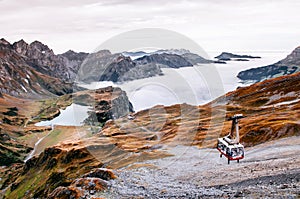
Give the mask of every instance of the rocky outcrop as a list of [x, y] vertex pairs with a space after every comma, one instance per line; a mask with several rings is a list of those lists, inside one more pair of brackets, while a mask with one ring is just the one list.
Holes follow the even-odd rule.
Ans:
[[[45, 46], [38, 42], [34, 42], [29, 45], [22, 40], [12, 45], [3, 39], [2, 38], [0, 45], [0, 69], [1, 73], [0, 82], [0, 92], [15, 96], [21, 96], [34, 97], [44, 95], [60, 95], [72, 92], [72, 84], [66, 83], [60, 79], [47, 75], [45, 71], [48, 70], [45, 68], [44, 74], [42, 69], [36, 69], [38, 68], [37, 64], [40, 63], [40, 64], [44, 63], [43, 59], [40, 59], [44, 51], [46, 58], [48, 54], [53, 52]], [[27, 57], [31, 56], [32, 58]]]
[[177, 68], [189, 66], [190, 66], [194, 65], [192, 64], [182, 57], [178, 55], [174, 54], [171, 54], [163, 53], [161, 54], [154, 54], [149, 56], [145, 56], [137, 59], [136, 62], [141, 65], [149, 64], [150, 63], [157, 64], [159, 67], [164, 68]]
[[47, 75], [71, 82], [75, 79], [78, 70], [82, 62], [89, 53], [77, 53], [73, 51], [69, 51], [60, 55], [55, 55], [53, 51], [46, 45], [38, 41], [35, 41], [28, 45], [24, 40], [19, 40], [21, 41], [16, 42], [12, 45], [13, 49], [19, 54], [22, 55], [28, 65], [33, 67], [37, 71]]
[[237, 61], [250, 61], [247, 59], [251, 59], [262, 58], [258, 56], [243, 55], [239, 55], [231, 53], [226, 52], [222, 52], [221, 54], [215, 57], [216, 59], [224, 61], [228, 61], [232, 60]]
[[[69, 143], [60, 146], [48, 148], [37, 157], [33, 157], [26, 162], [21, 170], [17, 175], [13, 175], [8, 179], [11, 183], [9, 196], [13, 196], [18, 195], [23, 198], [64, 198], [68, 195], [81, 196], [94, 192], [102, 191], [107, 189], [107, 181], [116, 178], [112, 170], [104, 168], [102, 168], [103, 163], [93, 156], [85, 146], [78, 143]], [[109, 151], [104, 145], [98, 144], [98, 145], [103, 147], [103, 153], [109, 153]], [[24, 185], [29, 185], [26, 190], [22, 190]], [[36, 180], [27, 182], [28, 177]], [[40, 173], [38, 178], [36, 172]], [[7, 181], [5, 184], [9, 184]]]
[[[93, 91], [86, 91], [76, 94], [75, 98], [77, 103], [82, 104], [87, 104], [93, 106], [93, 111], [90, 111], [89, 114], [90, 115], [85, 121], [86, 124], [99, 125], [103, 126], [106, 121], [123, 117], [133, 112], [134, 112], [133, 107], [126, 94], [126, 92], [117, 87], [109, 87], [97, 89]], [[91, 98], [93, 101], [88, 100]], [[84, 98], [80, 96], [85, 96]]]
[[[123, 73], [125, 73], [135, 66], [134, 65], [130, 58], [127, 58], [120, 54], [111, 54], [111, 52], [107, 50], [101, 50], [101, 51], [94, 53], [90, 54], [82, 64], [82, 67], [79, 69], [78, 74], [76, 81], [90, 82], [97, 81], [112, 81], [116, 82]], [[123, 67], [118, 67], [118, 63], [119, 64]]]
[[280, 76], [292, 74], [297, 72], [300, 71], [300, 47], [297, 47], [293, 52], [284, 59], [273, 64], [266, 66], [255, 68], [254, 68], [239, 72], [237, 76], [240, 79], [244, 81], [250, 81], [257, 82], [262, 81], [266, 79], [272, 78]]

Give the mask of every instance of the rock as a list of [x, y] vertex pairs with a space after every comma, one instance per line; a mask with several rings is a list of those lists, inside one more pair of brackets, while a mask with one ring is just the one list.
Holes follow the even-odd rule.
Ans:
[[241, 59], [235, 59], [235, 61], [249, 61], [249, 59], [243, 59], [239, 58]]
[[148, 56], [144, 56], [140, 58], [136, 59], [136, 63], [140, 65], [145, 65], [151, 63], [159, 65], [162, 68], [177, 68], [189, 66], [192, 66], [193, 64], [189, 62], [181, 56], [180, 55], [163, 53], [161, 54], [155, 54]]
[[47, 198], [48, 199], [79, 199], [83, 196], [83, 192], [75, 187], [69, 186], [70, 187], [65, 187], [59, 186], [61, 187], [57, 187]]
[[130, 57], [126, 57], [123, 55], [118, 53], [116, 54], [112, 54], [108, 51], [98, 51], [100, 52], [90, 54], [82, 65], [78, 72], [77, 81], [89, 82], [98, 81], [111, 81], [116, 82], [142, 78], [150, 76], [142, 72], [138, 73], [139, 72], [134, 72], [136, 65], [136, 63], [132, 61]]
[[79, 178], [72, 182], [71, 186], [78, 187], [82, 187], [80, 188], [84, 190], [95, 191], [102, 191], [106, 189], [107, 189], [107, 182], [102, 179], [98, 178], [90, 177], [87, 177], [83, 178]]
[[[127, 96], [126, 92], [117, 87], [115, 87], [109, 86], [109, 87], [97, 89], [93, 92], [90, 94], [94, 95], [92, 97], [94, 101], [90, 104], [94, 107], [93, 108], [94, 111], [89, 112], [89, 116], [84, 122], [87, 124], [98, 124], [102, 125], [107, 121], [113, 119], [117, 119], [121, 117], [125, 116], [133, 112], [134, 112], [133, 107]], [[81, 101], [77, 100], [77, 103], [83, 104], [87, 103], [84, 101], [89, 97], [81, 98], [80, 97], [80, 96], [75, 97], [82, 100]], [[85, 93], [82, 95], [86, 95]]]
[[239, 72], [237, 76], [240, 79], [244, 81], [252, 81], [257, 82], [262, 81], [266, 79], [272, 78], [280, 76], [292, 74], [297, 72], [300, 71], [300, 47], [297, 47], [295, 50], [284, 59], [273, 64], [266, 66], [255, 68], [254, 68]]
[[27, 63], [29, 65], [36, 69], [38, 72], [67, 81], [71, 82], [75, 79], [78, 70], [82, 62], [86, 57], [89, 53], [77, 53], [73, 51], [69, 51], [60, 55], [55, 55], [52, 49], [51, 49], [46, 45], [38, 41], [35, 41], [28, 45], [24, 40], [19, 40], [21, 41], [15, 42], [12, 46], [14, 50], [18, 53], [23, 56]]
[[289, 188], [289, 185], [287, 184], [283, 184], [279, 186], [279, 189], [285, 189]]
[[237, 61], [247, 61], [247, 59], [249, 59], [262, 58], [258, 56], [243, 55], [239, 55], [231, 53], [226, 52], [222, 52], [222, 53], [214, 58], [225, 61], [229, 61], [233, 59]]
[[95, 169], [94, 169], [90, 172], [82, 176], [82, 178], [92, 177], [93, 178], [99, 178], [107, 181], [108, 180], [115, 179], [116, 177], [112, 170], [111, 169], [103, 168], [97, 168]]
[[48, 47], [39, 42], [34, 42], [29, 45], [23, 40], [16, 42], [12, 45], [6, 41], [2, 41], [0, 44], [0, 69], [1, 73], [0, 84], [0, 93], [4, 93], [15, 96], [20, 96], [34, 98], [34, 97], [60, 95], [73, 92], [72, 84], [68, 84], [52, 75], [51, 71], [58, 74], [60, 70], [56, 67], [56, 62], [58, 59]]

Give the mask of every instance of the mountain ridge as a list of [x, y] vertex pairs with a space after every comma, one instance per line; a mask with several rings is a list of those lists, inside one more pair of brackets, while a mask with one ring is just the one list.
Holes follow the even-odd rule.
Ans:
[[61, 95], [68, 93], [71, 93], [73, 89], [73, 85], [57, 78], [42, 73], [35, 69], [34, 66], [29, 65], [29, 58], [26, 56], [27, 50], [22, 50], [30, 47], [23, 41], [18, 42], [24, 46], [20, 49], [18, 43], [11, 44], [2, 38], [0, 45], [0, 71], [1, 75], [0, 80], [0, 92], [9, 94], [15, 96], [38, 97], [44, 95], [46, 96]]
[[300, 46], [296, 48], [287, 56], [287, 57], [273, 64], [256, 68], [252, 68], [247, 70], [241, 71], [238, 73], [237, 77], [243, 81], [252, 81], [257, 82], [279, 76], [292, 74], [297, 72], [300, 71]]

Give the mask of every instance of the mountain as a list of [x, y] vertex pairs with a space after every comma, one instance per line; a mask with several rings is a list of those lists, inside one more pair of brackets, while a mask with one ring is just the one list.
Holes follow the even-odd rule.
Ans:
[[151, 54], [152, 53], [148, 53], [143, 51], [138, 51], [130, 52], [126, 51], [121, 53], [124, 54], [122, 55], [129, 57], [131, 57], [133, 59], [141, 57], [147, 55]]
[[199, 64], [206, 64], [215, 63], [215, 61], [209, 60], [206, 59], [196, 54], [192, 53], [185, 53], [181, 55], [181, 56], [192, 64], [194, 65]]
[[60, 79], [52, 76], [47, 75], [47, 68], [41, 68], [39, 64], [44, 64], [43, 59], [39, 59], [40, 54], [46, 53], [45, 55], [52, 52], [38, 42], [31, 43], [33, 45], [28, 45], [22, 40], [12, 45], [8, 42], [1, 38], [0, 43], [0, 71], [1, 75], [0, 80], [0, 92], [8, 94], [15, 96], [22, 96], [31, 97], [45, 95], [61, 95], [72, 92], [73, 88], [72, 84], [66, 83]]
[[157, 51], [149, 52], [140, 51], [134, 52], [125, 52], [121, 53], [125, 56], [128, 56], [135, 60], [136, 59], [146, 56], [146, 57], [157, 54], [161, 55], [163, 54], [167, 54], [178, 55], [182, 57], [187, 61], [194, 65], [200, 63], [198, 64], [217, 63], [226, 63], [224, 62], [218, 61], [208, 60], [194, 53], [192, 53], [188, 50], [184, 49], [162, 49]]
[[[146, 78], [158, 75], [163, 75], [161, 68], [166, 67], [176, 68], [190, 66], [200, 63], [216, 63], [213, 61], [207, 60], [196, 54], [190, 53], [190, 51], [183, 49], [178, 49], [160, 50], [150, 53], [146, 53], [142, 51], [136, 52], [126, 52], [113, 54], [107, 50], [101, 50], [98, 52], [93, 53], [75, 52], [70, 50], [62, 54], [57, 55], [46, 45], [38, 41], [35, 41], [29, 44], [23, 40], [13, 43], [12, 45], [3, 39], [3, 45], [7, 47], [6, 50], [11, 51], [22, 60], [23, 64], [28, 66], [30, 70], [51, 78], [70, 83], [76, 81], [92, 82], [93, 81], [110, 81], [117, 82], [130, 81], [138, 79]], [[30, 88], [25, 84], [23, 84], [17, 88], [21, 88], [25, 92]], [[145, 55], [134, 60], [127, 56], [136, 56]], [[24, 75], [24, 74], [20, 76], [27, 82], [27, 80]], [[31, 77], [29, 73], [27, 77]]]
[[240, 79], [244, 81], [251, 81], [258, 82], [267, 79], [280, 76], [292, 74], [297, 72], [300, 71], [300, 47], [297, 47], [294, 51], [285, 58], [273, 64], [266, 66], [255, 68], [254, 68], [239, 72], [237, 76]]
[[[110, 51], [106, 50], [93, 53], [86, 57], [85, 61], [82, 63], [81, 68], [78, 73], [78, 77], [77, 81], [89, 82], [98, 81], [105, 81], [122, 82], [151, 77], [158, 75], [163, 75], [161, 68], [171, 68], [190, 67], [196, 64], [223, 63], [226, 63], [224, 62], [208, 60], [196, 54], [191, 53], [187, 50], [181, 49], [173, 49], [171, 50], [162, 50], [156, 51], [152, 53], [146, 53], [142, 51], [134, 52], [128, 52], [118, 53], [112, 54]], [[130, 58], [136, 56], [139, 57], [133, 60]], [[169, 51], [172, 53], [164, 53]], [[177, 54], [174, 53], [181, 53]]]
[[78, 70], [82, 62], [86, 57], [89, 53], [77, 53], [73, 51], [69, 51], [63, 54], [59, 55], [55, 55], [53, 51], [46, 45], [38, 41], [35, 41], [28, 45], [23, 39], [19, 41], [14, 43], [12, 47], [15, 51], [23, 57], [27, 64], [37, 70], [37, 71], [52, 77], [55, 77], [65, 81], [71, 82], [75, 79]]
[[250, 61], [247, 59], [251, 59], [262, 58], [258, 56], [243, 55], [239, 55], [231, 53], [226, 52], [222, 52], [221, 54], [215, 57], [217, 59], [223, 61], [228, 61], [232, 60], [237, 61]]
[[163, 53], [170, 54], [182, 55], [184, 54], [191, 53], [189, 50], [185, 49], [162, 49], [160, 50], [155, 51], [151, 54], [165, 54]]
[[141, 65], [144, 65], [150, 63], [156, 64], [160, 66], [162, 68], [169, 68], [167, 67], [173, 68], [177, 68], [189, 66], [193, 66], [193, 65], [181, 56], [176, 54], [171, 54], [163, 53], [161, 54], [153, 54], [148, 56], [144, 56], [140, 58], [136, 59], [136, 62]]
[[161, 50], [151, 51], [152, 52], [138, 51], [129, 52], [127, 51], [121, 53], [125, 56], [128, 56], [132, 58], [133, 59], [139, 58], [145, 56], [149, 56], [155, 54], [164, 54], [162, 53], [171, 54], [182, 55], [188, 53], [192, 53], [188, 50], [184, 49], [159, 49]]
[[145, 78], [157, 75], [162, 73], [159, 67], [155, 65], [151, 64], [137, 65], [136, 61], [132, 61], [130, 57], [127, 57], [119, 53], [113, 54], [107, 50], [102, 50], [95, 53], [91, 53], [82, 64], [81, 68], [78, 72], [78, 76], [77, 81], [89, 82], [96, 81], [108, 81], [119, 82]]
[[[104, 190], [112, 186], [121, 186], [110, 182], [114, 176], [113, 171], [106, 168], [118, 169], [118, 178], [129, 179], [126, 171], [136, 168], [141, 172], [152, 165], [142, 163], [143, 161], [155, 159], [161, 160], [165, 158], [174, 156], [174, 151], [171, 155], [166, 148], [173, 147], [177, 150], [179, 146], [188, 146], [183, 156], [184, 158], [188, 150], [195, 150], [191, 145], [197, 146], [201, 148], [214, 147], [218, 137], [226, 135], [231, 127], [231, 122], [224, 119], [237, 113], [242, 113], [247, 117], [240, 121], [240, 133], [241, 143], [247, 147], [256, 146], [260, 148], [260, 144], [286, 137], [300, 136], [300, 125], [298, 119], [300, 108], [299, 104], [300, 88], [300, 73], [268, 80], [235, 90], [203, 106], [193, 106], [185, 104], [179, 104], [166, 107], [158, 106], [134, 114], [131, 119], [124, 117], [114, 120], [107, 121], [101, 131], [89, 136], [84, 135], [79, 140], [74, 138], [78, 129], [69, 128], [67, 132], [72, 135], [69, 139], [47, 148], [39, 156], [35, 156], [22, 165], [15, 166], [15, 171], [7, 177], [3, 176], [4, 182], [1, 189], [8, 187], [7, 198], [18, 196], [26, 198], [48, 197], [53, 198], [66, 194], [70, 197], [88, 197], [96, 193], [100, 193]], [[243, 172], [255, 180], [258, 171], [250, 171], [249, 167], [253, 168], [264, 167], [259, 163], [270, 159], [261, 155], [257, 147], [254, 151], [260, 159], [254, 161], [250, 160], [238, 166], [243, 167]], [[270, 175], [271, 169], [278, 170], [278, 166], [282, 167], [285, 163], [280, 162], [268, 167], [270, 171], [261, 175]], [[201, 170], [201, 176], [206, 174], [209, 179], [213, 174]], [[223, 185], [217, 183], [215, 188], [219, 191]], [[235, 183], [242, 182], [240, 178], [234, 178]], [[84, 127], [80, 129], [80, 135], [85, 133]], [[104, 104], [97, 97], [97, 103]], [[54, 136], [58, 139], [58, 130]], [[192, 161], [186, 157], [183, 161]], [[87, 186], [93, 182], [95, 186]], [[184, 168], [189, 168], [185, 162]], [[137, 183], [132, 186], [140, 187]], [[165, 181], [168, 185], [171, 181]], [[205, 157], [210, 153], [206, 152]], [[195, 168], [194, 163], [191, 167]]]

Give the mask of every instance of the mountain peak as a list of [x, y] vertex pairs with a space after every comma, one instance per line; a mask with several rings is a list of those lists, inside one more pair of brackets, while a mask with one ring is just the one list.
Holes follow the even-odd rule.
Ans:
[[82, 61], [88, 56], [88, 53], [82, 52], [76, 52], [72, 50], [69, 50], [65, 52], [66, 53], [60, 54], [60, 55], [67, 58], [67, 59], [71, 61], [71, 60], [75, 60]]
[[0, 44], [5, 45], [10, 45], [10, 43], [6, 40], [3, 38], [0, 39]]
[[49, 52], [53, 53], [52, 49], [51, 49], [46, 45], [39, 41], [35, 41], [31, 43], [30, 46], [32, 48], [39, 51], [44, 52]]
[[20, 54], [25, 55], [28, 48], [28, 43], [27, 43], [22, 39], [18, 41], [13, 43], [13, 45], [12, 45], [16, 52]]
[[111, 55], [111, 52], [108, 50], [100, 50], [95, 53], [96, 54], [101, 57], [107, 56]]

